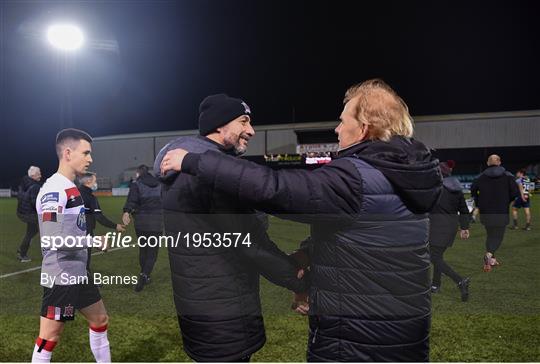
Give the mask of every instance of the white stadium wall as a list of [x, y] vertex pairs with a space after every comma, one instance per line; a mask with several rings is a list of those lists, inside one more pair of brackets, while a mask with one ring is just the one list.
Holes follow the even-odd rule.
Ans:
[[421, 117], [415, 118], [415, 137], [430, 147], [440, 149], [491, 147], [531, 146], [540, 145], [540, 111], [535, 112], [515, 112], [486, 114], [452, 115], [441, 117]]
[[[540, 146], [540, 110], [529, 111], [433, 116], [425, 116], [415, 117], [415, 137], [431, 148], [440, 149], [459, 149], [485, 147], [501, 147]], [[197, 130], [118, 135], [94, 138], [92, 170], [98, 173], [98, 177], [110, 179], [113, 186], [118, 186], [125, 178], [123, 173], [127, 170], [132, 170], [142, 163], [151, 166], [160, 149], [170, 141], [180, 136], [197, 135]], [[255, 126], [256, 134], [250, 143], [247, 155], [296, 154], [297, 139], [296, 130], [325, 130], [331, 133], [338, 123], [337, 121], [325, 122], [302, 123]]]

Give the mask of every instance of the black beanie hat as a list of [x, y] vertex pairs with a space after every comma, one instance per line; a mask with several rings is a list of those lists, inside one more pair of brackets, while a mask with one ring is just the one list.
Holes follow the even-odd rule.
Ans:
[[216, 129], [243, 115], [251, 116], [251, 111], [248, 105], [240, 99], [230, 97], [225, 94], [217, 94], [206, 97], [201, 103], [199, 109], [199, 133], [204, 136], [212, 132]]

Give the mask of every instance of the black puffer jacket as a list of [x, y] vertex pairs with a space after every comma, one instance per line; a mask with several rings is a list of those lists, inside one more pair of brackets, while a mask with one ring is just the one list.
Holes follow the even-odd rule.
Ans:
[[519, 188], [512, 174], [508, 172], [501, 166], [490, 166], [484, 170], [482, 174], [474, 180], [471, 189], [471, 195], [475, 201], [475, 205], [480, 209], [480, 218], [483, 225], [490, 226], [504, 226], [508, 224], [509, 220], [509, 204], [520, 195]]
[[465, 230], [469, 228], [469, 220], [470, 216], [468, 208], [466, 204], [462, 190], [462, 186], [457, 178], [449, 176], [444, 178], [443, 183], [443, 188], [440, 199], [436, 206], [432, 210], [429, 215], [430, 221], [430, 236], [429, 241], [432, 246], [448, 247], [452, 245], [458, 228], [458, 221], [461, 230]]
[[138, 177], [137, 180], [131, 183], [128, 195], [123, 211], [134, 215], [134, 224], [137, 232], [146, 232], [161, 233], [163, 229], [163, 222], [161, 196], [161, 188], [160, 181], [148, 172]]
[[[297, 268], [291, 258], [277, 248], [267, 235], [264, 227], [254, 210], [241, 204], [237, 200], [218, 191], [216, 183], [207, 184], [187, 174], [169, 174], [163, 181], [162, 190], [165, 234], [176, 237], [180, 232], [183, 238], [187, 232], [192, 236], [189, 248], [187, 239], [182, 238], [177, 247], [168, 247], [175, 303], [185, 350], [189, 356], [197, 361], [235, 361], [253, 353], [262, 347], [266, 341], [259, 294], [259, 274], [263, 275], [272, 282], [298, 292], [308, 291], [305, 282], [296, 278]], [[168, 150], [180, 147], [197, 153], [212, 150], [223, 155], [219, 145], [204, 137], [180, 137], [161, 149], [153, 169], [158, 175], [160, 162]], [[193, 248], [196, 239], [193, 234], [207, 234], [219, 247], [218, 238], [223, 241], [222, 247]], [[223, 234], [240, 233], [241, 238], [235, 247], [224, 247], [227, 237]], [[250, 246], [242, 243], [249, 232]]]
[[432, 208], [440, 195], [442, 182], [438, 165], [424, 145], [416, 141], [395, 136], [388, 142], [368, 141], [355, 145], [340, 153], [340, 158], [315, 171], [293, 170], [281, 170], [277, 171], [245, 161], [241, 161], [213, 152], [186, 155], [182, 167], [182, 171], [197, 176], [202, 183], [211, 184], [239, 201], [269, 213], [287, 213], [287, 218], [312, 223], [310, 246], [312, 282], [310, 293], [310, 335], [308, 345], [308, 361], [429, 361], [429, 335], [431, 314], [428, 239], [428, 213]]
[[36, 181], [28, 176], [24, 176], [18, 188], [18, 198], [17, 213], [20, 219], [21, 219], [25, 222], [37, 223], [36, 200], [41, 186], [40, 182]]

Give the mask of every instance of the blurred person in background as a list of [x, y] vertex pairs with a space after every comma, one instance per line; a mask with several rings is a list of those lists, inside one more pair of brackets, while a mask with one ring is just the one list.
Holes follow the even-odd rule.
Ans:
[[[161, 186], [159, 180], [148, 172], [148, 167], [144, 165], [140, 165], [136, 170], [135, 179], [130, 185], [128, 196], [123, 209], [122, 221], [127, 226], [131, 221], [131, 217], [133, 214], [135, 222], [134, 224], [137, 237], [146, 237], [144, 243], [148, 243], [148, 238], [152, 236], [158, 237], [163, 235], [161, 203]], [[145, 285], [150, 283], [150, 276], [157, 259], [159, 246], [150, 246], [147, 244], [144, 246], [139, 246], [139, 254], [140, 276], [137, 283], [134, 288], [136, 292], [141, 291]]]
[[31, 260], [27, 255], [30, 245], [32, 239], [39, 231], [36, 208], [36, 201], [41, 185], [41, 171], [39, 167], [34, 166], [30, 166], [26, 175], [22, 179], [18, 189], [18, 195], [17, 214], [18, 218], [26, 224], [26, 232], [21, 242], [17, 251], [17, 259], [22, 263], [30, 262]]
[[[121, 224], [114, 223], [103, 214], [97, 198], [93, 193], [98, 189], [96, 173], [91, 172], [87, 172], [78, 179], [79, 183], [79, 190], [83, 199], [84, 203], [86, 223], [86, 231], [89, 236], [94, 236], [94, 231], [96, 227], [96, 221], [100, 223], [103, 226], [110, 229], [114, 229], [118, 232], [125, 232], [125, 227]], [[88, 253], [87, 270], [90, 271], [91, 254], [92, 248], [88, 248]]]
[[516, 182], [519, 188], [520, 192], [520, 196], [516, 197], [516, 198], [512, 204], [513, 226], [510, 228], [516, 230], [518, 229], [518, 209], [523, 208], [525, 213], [526, 221], [526, 226], [522, 229], [530, 232], [531, 228], [530, 195], [530, 180], [526, 174], [526, 170], [522, 169], [516, 172]]
[[489, 156], [487, 163], [487, 167], [482, 174], [475, 179], [471, 187], [471, 195], [475, 201], [475, 206], [478, 207], [480, 214], [480, 222], [484, 225], [487, 234], [486, 239], [486, 252], [483, 259], [484, 263], [483, 268], [484, 272], [490, 272], [493, 268], [501, 263], [495, 258], [495, 253], [501, 245], [504, 238], [504, 234], [509, 221], [509, 204], [518, 197], [520, 193], [518, 186], [515, 182], [513, 175], [505, 170], [501, 165], [501, 158], [496, 154]]
[[470, 278], [466, 277], [462, 277], [452, 269], [444, 259], [444, 254], [447, 249], [453, 245], [459, 222], [460, 236], [463, 240], [469, 238], [469, 211], [462, 190], [461, 184], [457, 178], [451, 176], [452, 170], [455, 165], [454, 161], [447, 161], [439, 164], [443, 178], [443, 188], [440, 199], [430, 213], [429, 217], [430, 223], [430, 231], [429, 235], [430, 253], [431, 261], [433, 265], [433, 276], [431, 289], [432, 293], [438, 293], [441, 286], [441, 277], [443, 273], [454, 281], [457, 285], [461, 293], [461, 298], [464, 302], [468, 300]]

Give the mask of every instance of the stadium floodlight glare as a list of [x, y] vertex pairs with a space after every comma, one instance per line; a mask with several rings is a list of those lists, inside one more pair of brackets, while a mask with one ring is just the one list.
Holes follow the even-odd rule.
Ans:
[[84, 41], [84, 37], [82, 31], [77, 27], [73, 25], [69, 24], [56, 24], [50, 26], [47, 31], [47, 38], [50, 43], [55, 47], [62, 50], [72, 51], [80, 48]]

